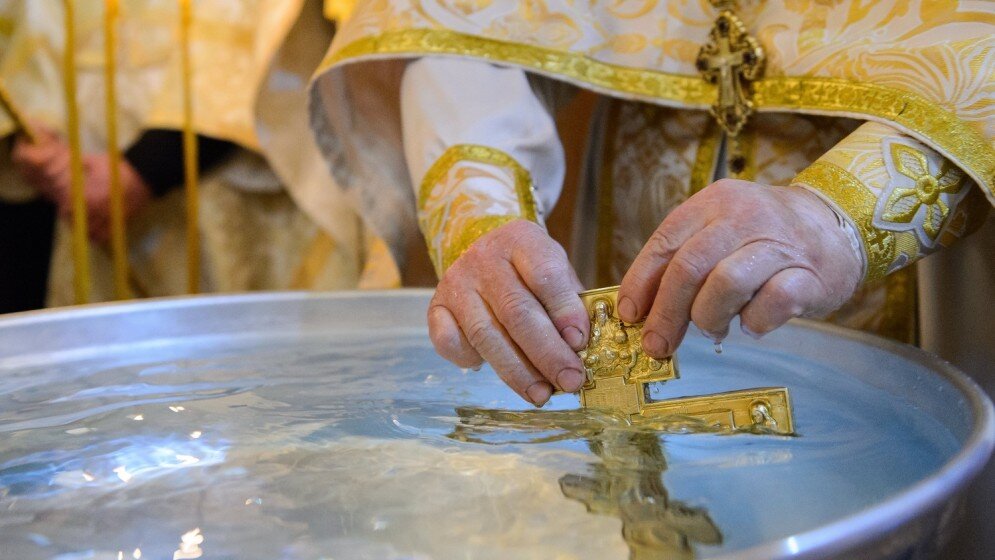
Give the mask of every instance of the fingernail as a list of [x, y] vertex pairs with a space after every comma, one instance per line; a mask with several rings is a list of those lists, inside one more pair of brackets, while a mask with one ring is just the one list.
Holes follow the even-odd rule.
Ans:
[[636, 316], [636, 309], [634, 304], [628, 296], [625, 296], [620, 299], [618, 304], [619, 318], [626, 322], [636, 322], [638, 318]]
[[755, 332], [751, 330], [745, 325], [741, 323], [741, 329], [743, 333], [756, 340], [760, 340], [763, 335]]
[[562, 337], [573, 350], [578, 351], [582, 350], [584, 348], [583, 341], [583, 336], [581, 332], [578, 328], [571, 326], [566, 326], [561, 332]]
[[482, 363], [471, 367], [470, 369], [475, 372], [479, 372], [482, 369], [483, 365]]
[[652, 357], [665, 357], [667, 354], [667, 348], [666, 341], [658, 334], [652, 331], [646, 331], [643, 336], [643, 347]]
[[568, 392], [574, 392], [580, 389], [585, 380], [585, 376], [578, 370], [573, 368], [568, 368], [561, 371], [557, 377], [557, 383], [562, 390]]
[[531, 401], [535, 406], [540, 407], [544, 405], [551, 395], [552, 390], [548, 383], [542, 382], [536, 382], [527, 389], [526, 393]]
[[717, 334], [707, 331], [703, 329], [699, 328], [701, 335], [714, 343], [719, 344], [725, 339], [728, 333]]

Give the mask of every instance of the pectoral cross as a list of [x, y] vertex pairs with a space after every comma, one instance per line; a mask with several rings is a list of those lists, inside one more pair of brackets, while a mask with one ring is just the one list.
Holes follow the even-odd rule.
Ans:
[[737, 136], [753, 110], [751, 83], [762, 75], [765, 61], [765, 52], [757, 40], [749, 35], [743, 23], [732, 11], [726, 9], [721, 11], [709, 35], [709, 40], [700, 50], [695, 64], [706, 81], [719, 87], [716, 103], [711, 107], [711, 112], [723, 129], [731, 136]]
[[680, 378], [674, 358], [656, 360], [643, 353], [641, 342], [642, 323], [626, 324], [617, 317], [618, 287], [611, 287], [580, 293], [581, 298], [588, 310], [591, 321], [591, 334], [588, 346], [579, 353], [586, 369], [587, 379], [580, 392], [582, 406], [624, 415], [633, 422], [670, 416], [692, 417], [719, 428], [735, 430], [760, 430], [765, 433], [792, 434], [794, 429], [789, 395], [786, 388], [761, 388], [659, 401], [649, 400], [649, 383], [670, 381]]

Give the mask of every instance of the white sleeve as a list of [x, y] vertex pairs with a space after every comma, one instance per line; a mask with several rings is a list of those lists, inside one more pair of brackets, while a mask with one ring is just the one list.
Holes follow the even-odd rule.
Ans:
[[486, 62], [427, 56], [407, 65], [401, 87], [401, 110], [405, 155], [413, 185], [418, 189], [428, 171], [449, 148], [459, 145], [480, 145], [503, 151], [529, 173], [535, 192], [540, 216], [551, 209], [560, 195], [565, 169], [563, 150], [552, 115], [533, 90], [525, 72], [520, 69], [497, 67]]

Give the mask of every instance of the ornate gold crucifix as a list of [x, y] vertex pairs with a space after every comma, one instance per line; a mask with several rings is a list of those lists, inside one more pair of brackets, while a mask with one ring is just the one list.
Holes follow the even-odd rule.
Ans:
[[677, 415], [690, 416], [723, 428], [744, 430], [759, 429], [774, 433], [791, 434], [794, 429], [789, 395], [786, 388], [778, 387], [751, 389], [653, 402], [648, 397], [649, 383], [670, 381], [680, 378], [675, 359], [657, 360], [645, 354], [641, 346], [642, 323], [630, 324], [621, 321], [617, 314], [618, 287], [610, 287], [580, 293], [591, 320], [591, 334], [588, 346], [579, 353], [586, 369], [587, 379], [580, 392], [582, 406], [624, 415], [631, 421]]
[[731, 9], [733, 2], [714, 2], [721, 10], [709, 35], [709, 39], [699, 52], [696, 63], [697, 68], [706, 81], [718, 87], [716, 103], [711, 107], [711, 112], [723, 129], [732, 137], [738, 135], [754, 108], [751, 83], [762, 76], [765, 62], [765, 52], [759, 42], [748, 34], [746, 27]]

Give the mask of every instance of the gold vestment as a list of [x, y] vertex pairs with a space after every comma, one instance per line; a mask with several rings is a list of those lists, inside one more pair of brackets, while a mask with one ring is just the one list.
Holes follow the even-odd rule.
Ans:
[[[838, 321], [909, 341], [914, 340], [915, 278], [903, 269], [921, 257], [966, 235], [981, 223], [995, 197], [995, 61], [995, 15], [983, 1], [862, 2], [649, 0], [580, 4], [566, 0], [478, 2], [388, 0], [361, 4], [334, 41], [312, 87], [312, 110], [316, 136], [342, 187], [375, 190], [378, 204], [365, 207], [375, 229], [387, 214], [395, 221], [379, 229], [397, 254], [403, 252], [401, 240], [420, 223], [441, 271], [478, 237], [510, 219], [528, 218], [534, 201], [522, 200], [519, 208], [500, 215], [480, 211], [485, 205], [454, 207], [452, 179], [441, 173], [422, 184], [417, 202], [397, 170], [404, 167], [396, 124], [398, 88], [406, 60], [429, 56], [462, 57], [526, 70], [539, 83], [555, 83], [603, 94], [598, 140], [589, 149], [587, 177], [580, 196], [583, 222], [575, 239], [575, 261], [588, 285], [615, 284], [651, 231], [672, 208], [712, 181], [718, 168], [727, 175], [772, 184], [797, 184], [817, 192], [849, 220], [861, 238], [868, 280], [852, 306], [837, 313]], [[724, 133], [708, 110], [719, 102], [722, 87], [704, 78], [696, 60], [723, 10], [714, 4], [732, 5], [745, 30], [766, 52], [766, 70], [749, 85], [753, 113], [737, 139], [737, 150], [723, 150]], [[528, 170], [523, 187], [515, 163], [485, 146], [455, 146], [439, 160], [467, 157], [514, 176], [517, 193], [529, 193]], [[373, 148], [362, 154], [350, 154], [344, 135]], [[438, 220], [439, 197], [452, 219]]]

